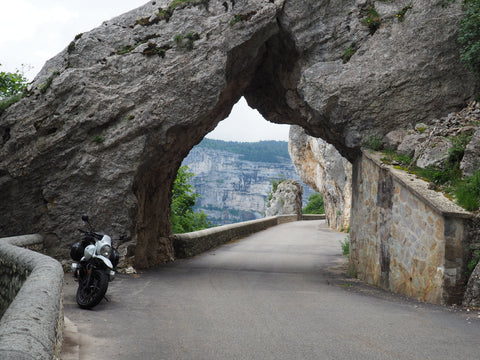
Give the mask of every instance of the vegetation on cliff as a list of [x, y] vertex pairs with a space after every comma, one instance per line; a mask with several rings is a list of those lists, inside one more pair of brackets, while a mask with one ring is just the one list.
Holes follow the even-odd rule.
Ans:
[[318, 193], [313, 193], [313, 194], [309, 196], [307, 206], [302, 209], [302, 213], [305, 214], [323, 214], [325, 213], [323, 196]]
[[458, 40], [462, 47], [460, 54], [461, 59], [468, 69], [476, 75], [478, 80], [480, 80], [480, 0], [464, 0], [465, 14], [459, 26]]
[[0, 71], [0, 114], [7, 108], [21, 98], [22, 98], [27, 86], [28, 80], [23, 74], [23, 71], [18, 70], [13, 73]]
[[203, 212], [194, 212], [193, 209], [196, 203], [196, 199], [201, 196], [193, 191], [193, 186], [189, 184], [189, 179], [195, 175], [191, 171], [190, 173], [188, 166], [182, 166], [178, 171], [172, 191], [171, 216], [171, 228], [173, 233], [183, 233], [200, 230], [211, 227], [211, 223], [207, 219], [207, 215]]
[[290, 158], [288, 151], [288, 142], [284, 141], [277, 141], [271, 140], [252, 143], [227, 141], [209, 139], [205, 138], [196, 146], [211, 149], [225, 151], [242, 155], [242, 160], [256, 162], [278, 163], [289, 162]]

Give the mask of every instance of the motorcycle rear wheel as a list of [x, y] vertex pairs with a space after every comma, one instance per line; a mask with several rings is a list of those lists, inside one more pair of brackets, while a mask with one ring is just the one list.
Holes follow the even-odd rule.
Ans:
[[97, 305], [104, 297], [106, 293], [108, 286], [108, 275], [104, 271], [98, 270], [94, 270], [92, 274], [91, 282], [90, 286], [86, 286], [80, 279], [79, 286], [77, 290], [76, 297], [77, 304], [84, 309], [89, 309]]

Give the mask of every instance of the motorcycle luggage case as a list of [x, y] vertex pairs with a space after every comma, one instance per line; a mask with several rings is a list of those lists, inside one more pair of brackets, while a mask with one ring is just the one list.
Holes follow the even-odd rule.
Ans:
[[83, 246], [81, 241], [72, 245], [70, 253], [71, 258], [76, 261], [80, 261], [81, 259], [84, 255], [84, 246]]

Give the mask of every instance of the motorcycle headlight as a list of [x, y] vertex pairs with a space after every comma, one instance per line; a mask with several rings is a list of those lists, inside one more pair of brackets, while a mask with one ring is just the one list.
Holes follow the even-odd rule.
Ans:
[[105, 257], [108, 258], [110, 257], [112, 250], [111, 246], [107, 244], [105, 244], [101, 247], [100, 252], [100, 254]]

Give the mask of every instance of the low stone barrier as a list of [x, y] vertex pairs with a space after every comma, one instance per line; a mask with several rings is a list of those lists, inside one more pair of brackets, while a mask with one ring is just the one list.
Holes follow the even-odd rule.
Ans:
[[17, 360], [60, 359], [63, 328], [63, 270], [59, 262], [45, 255], [28, 249], [43, 247], [43, 238], [39, 235], [25, 235], [21, 236], [0, 239], [0, 310], [3, 314], [0, 321], [0, 359]]
[[187, 258], [201, 253], [218, 246], [244, 237], [282, 223], [297, 221], [298, 215], [280, 215], [261, 219], [226, 225], [193, 232], [182, 234], [176, 234], [172, 235], [172, 240], [175, 251], [175, 258]]
[[302, 214], [302, 220], [322, 220], [326, 219], [326, 215], [324, 214]]
[[353, 173], [353, 191], [351, 223], [350, 262], [360, 279], [387, 290], [413, 297], [419, 300], [439, 304], [461, 304], [467, 281], [466, 274], [466, 265], [471, 254], [468, 250], [473, 235], [469, 229], [472, 218], [472, 214], [459, 207], [439, 192], [429, 189], [428, 183], [407, 172], [383, 164], [380, 153], [365, 151], [362, 157], [355, 162]]

